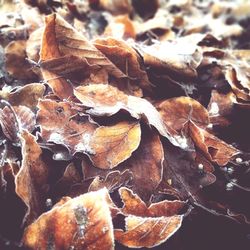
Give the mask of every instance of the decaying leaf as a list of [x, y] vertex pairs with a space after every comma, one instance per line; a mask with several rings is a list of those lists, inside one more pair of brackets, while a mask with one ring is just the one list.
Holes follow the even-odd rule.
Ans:
[[90, 117], [88, 115], [78, 116], [76, 111], [72, 109], [71, 105], [66, 102], [58, 102], [50, 100], [40, 100], [38, 104], [39, 111], [38, 112], [37, 120], [41, 128], [41, 135], [43, 140], [53, 142], [57, 144], [61, 144], [67, 147], [71, 153], [75, 153], [77, 151], [91, 151], [89, 148], [89, 141], [93, 133], [98, 126], [94, 122], [90, 121]]
[[4, 99], [9, 102], [12, 106], [18, 106], [20, 105], [25, 106], [33, 110], [37, 108], [36, 107], [38, 103], [38, 99], [43, 97], [45, 91], [45, 87], [43, 84], [37, 83], [32, 83], [16, 89], [15, 90], [14, 92], [2, 91], [0, 91], [0, 97]]
[[100, 176], [97, 176], [91, 183], [89, 187], [89, 191], [96, 191], [102, 188], [106, 187], [109, 191], [110, 192], [112, 192], [122, 186], [131, 186], [132, 184], [133, 179], [133, 175], [131, 171], [127, 169], [125, 171], [121, 172], [117, 170], [109, 173], [107, 175], [105, 178], [101, 178]]
[[44, 210], [45, 203], [45, 199], [47, 190], [48, 167], [42, 159], [42, 151], [36, 141], [35, 137], [25, 130], [23, 130], [21, 134], [22, 150], [22, 157], [23, 155], [22, 165], [19, 171], [16, 176], [15, 180], [16, 188], [16, 192], [23, 201], [27, 207], [27, 211], [23, 222], [32, 223]]
[[113, 168], [130, 157], [133, 152], [137, 149], [140, 143], [141, 137], [141, 133], [140, 124], [132, 122], [121, 122], [115, 125], [97, 128], [90, 140], [89, 147], [91, 148], [90, 157], [96, 167], [107, 169]]
[[72, 95], [72, 87], [69, 82], [66, 81], [68, 75], [73, 72], [78, 72], [87, 69], [98, 70], [103, 67], [106, 71], [108, 73], [118, 78], [128, 77], [119, 69], [101, 52], [80, 33], [71, 26], [62, 18], [59, 15], [53, 14], [46, 18], [46, 25], [43, 37], [40, 60], [41, 64], [42, 72], [46, 81], [47, 81], [55, 93], [61, 98], [66, 98]]
[[164, 120], [165, 124], [169, 127], [173, 129], [173, 133], [184, 134], [190, 146], [190, 139], [199, 150], [201, 150], [204, 155], [207, 159], [217, 163], [218, 165], [223, 166], [227, 164], [235, 155], [239, 153], [239, 150], [228, 144], [207, 131], [206, 130], [209, 123], [209, 115], [207, 110], [198, 102], [190, 98], [186, 97], [180, 97], [178, 98], [170, 99], [163, 102], [159, 105], [160, 112]]
[[182, 223], [183, 215], [176, 215], [185, 204], [185, 203], [176, 201], [170, 202], [166, 201], [162, 203], [158, 203], [152, 204], [148, 209], [146, 206], [140, 199], [140, 198], [127, 189], [121, 187], [120, 194], [122, 199], [124, 203], [123, 212], [129, 215], [125, 218], [126, 226], [126, 230], [125, 232], [116, 228], [115, 233], [115, 239], [119, 242], [129, 247], [141, 248], [143, 247], [150, 248], [159, 245], [164, 242], [176, 232], [180, 227]]
[[35, 114], [28, 108], [24, 106], [14, 106], [8, 105], [10, 106], [6, 106], [2, 109], [0, 109], [0, 122], [3, 132], [8, 139], [16, 143], [19, 142], [18, 133], [23, 129], [25, 129], [31, 132], [34, 130], [36, 122], [35, 119]]
[[164, 42], [158, 43], [148, 46], [140, 46], [140, 50], [143, 56], [145, 64], [155, 68], [164, 69], [171, 74], [179, 75], [183, 75], [187, 77], [193, 77], [197, 76], [196, 69], [200, 64], [202, 59], [202, 55], [200, 49], [195, 45], [197, 44], [192, 44], [190, 40], [183, 38], [178, 39], [176, 42], [170, 42], [166, 41]]
[[113, 228], [111, 216], [110, 207], [113, 206], [106, 189], [102, 189], [96, 192], [91, 192], [69, 200], [65, 202], [61, 205], [57, 205], [49, 211], [40, 216], [34, 223], [26, 228], [23, 238], [24, 245], [31, 249], [46, 249], [50, 248], [55, 249], [114, 249], [114, 243]]
[[142, 136], [141, 143], [138, 149], [132, 156], [129, 160], [123, 163], [123, 166], [129, 169], [133, 174], [133, 189], [145, 200], [149, 200], [152, 194], [162, 180], [163, 163], [164, 157], [164, 153], [160, 138], [155, 131], [148, 129], [144, 129], [142, 132]]
[[183, 143], [183, 139], [180, 135], [176, 136], [172, 136], [166, 127], [160, 115], [154, 106], [150, 102], [145, 99], [127, 95], [120, 91], [116, 88], [106, 84], [94, 84], [87, 86], [82, 86], [75, 89], [74, 92], [75, 96], [79, 99], [84, 106], [90, 108], [87, 112], [92, 115], [99, 116], [110, 116], [114, 114], [121, 110], [125, 110], [129, 112], [131, 116], [137, 119], [145, 117], [148, 123], [153, 126], [158, 130], [160, 134], [166, 137], [175, 145], [185, 148], [188, 146]]

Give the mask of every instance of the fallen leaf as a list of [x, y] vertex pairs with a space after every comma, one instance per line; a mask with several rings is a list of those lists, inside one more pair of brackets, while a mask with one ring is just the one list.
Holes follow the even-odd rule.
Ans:
[[84, 151], [88, 152], [89, 148], [89, 141], [93, 133], [98, 126], [93, 122], [89, 119], [91, 118], [87, 115], [77, 116], [79, 114], [74, 110], [73, 110], [70, 104], [66, 102], [58, 102], [51, 100], [45, 100], [39, 100], [38, 107], [37, 121], [41, 128], [41, 136], [45, 141], [63, 145], [67, 147], [71, 154], [73, 154], [77, 151]]
[[169, 216], [173, 216], [180, 213], [186, 205], [186, 203], [182, 201], [176, 200], [172, 201], [166, 200], [160, 202], [154, 203], [152, 203], [148, 206], [143, 202], [139, 196], [134, 193], [129, 189], [124, 187], [120, 187], [119, 192], [120, 196], [124, 205], [121, 210], [125, 215], [132, 215], [146, 217], [154, 217]]
[[129, 158], [133, 152], [137, 149], [140, 143], [141, 137], [141, 133], [140, 124], [133, 122], [121, 122], [117, 124], [112, 126], [100, 127], [96, 129], [94, 133], [89, 142], [89, 147], [91, 148], [90, 157], [96, 167], [107, 169], [111, 169], [115, 167], [122, 162]]
[[18, 40], [20, 41], [13, 41], [10, 43], [8, 45], [5, 49], [6, 64], [6, 68], [9, 73], [10, 74], [15, 78], [23, 80], [29, 80], [36, 79], [37, 77], [31, 69], [31, 68], [30, 64], [26, 60], [26, 50], [25, 52], [26, 45], [26, 41]]
[[67, 75], [73, 72], [79, 72], [79, 69], [83, 74], [83, 69], [91, 69], [95, 71], [103, 67], [106, 71], [108, 73], [118, 78], [128, 77], [123, 73], [103, 54], [80, 33], [71, 26], [62, 18], [59, 15], [53, 14], [46, 18], [46, 25], [43, 37], [40, 60], [40, 63], [45, 80], [47, 81], [55, 93], [61, 98], [67, 98], [72, 95], [72, 86], [66, 81]]
[[27, 211], [23, 222], [26, 222], [28, 224], [34, 221], [44, 210], [46, 193], [47, 189], [48, 167], [42, 159], [42, 151], [36, 141], [36, 138], [25, 130], [21, 131], [22, 153], [23, 158], [21, 167], [15, 178], [16, 191], [17, 195], [21, 198], [27, 207]]
[[43, 84], [37, 83], [32, 83], [16, 89], [12, 92], [8, 92], [0, 91], [0, 96], [4, 99], [8, 101], [12, 106], [18, 106], [20, 105], [25, 106], [33, 110], [35, 110], [38, 103], [38, 99], [43, 97], [45, 91], [45, 87]]
[[147, 128], [142, 130], [142, 136], [141, 143], [139, 147], [128, 161], [124, 162], [123, 166], [129, 169], [133, 174], [133, 185], [132, 189], [137, 193], [145, 200], [149, 200], [152, 194], [162, 180], [162, 176], [164, 155], [163, 147], [161, 143], [159, 135], [154, 131]]
[[0, 124], [2, 128], [3, 132], [7, 138], [13, 142], [18, 143], [19, 141], [19, 133], [22, 129], [26, 129], [27, 131], [32, 132], [35, 128], [36, 123], [35, 114], [28, 108], [24, 106], [13, 106], [13, 107], [10, 105], [6, 106], [2, 109], [0, 109]]
[[88, 86], [80, 86], [74, 90], [74, 94], [80, 101], [85, 107], [92, 108], [86, 111], [91, 115], [100, 116], [110, 116], [115, 114], [121, 110], [125, 110], [129, 112], [131, 116], [137, 119], [143, 118], [145, 117], [148, 123], [156, 128], [162, 136], [164, 136], [167, 138], [175, 145], [185, 148], [188, 146], [183, 143], [183, 139], [180, 135], [176, 136], [172, 136], [166, 127], [160, 115], [154, 106], [150, 102], [145, 99], [127, 95], [120, 91], [116, 88], [106, 84], [93, 84]]
[[89, 187], [88, 191], [96, 191], [102, 188], [106, 187], [109, 191], [110, 192], [112, 192], [116, 190], [122, 186], [131, 186], [132, 184], [133, 179], [133, 175], [131, 171], [128, 169], [127, 169], [122, 172], [118, 171], [118, 170], [110, 172], [109, 172], [105, 178], [101, 178], [100, 176], [95, 177], [95, 178], [91, 183]]
[[49, 248], [62, 249], [114, 249], [114, 243], [113, 228], [110, 209], [111, 203], [108, 193], [106, 189], [103, 189], [96, 192], [91, 192], [77, 197], [73, 199], [70, 199], [62, 204], [56, 206], [46, 213], [40, 216], [34, 223], [27, 227], [24, 233], [23, 240], [25, 246], [31, 249], [45, 249]]
[[128, 81], [133, 89], [134, 84], [138, 85], [144, 89], [150, 89], [150, 85], [148, 77], [146, 71], [142, 67], [142, 60], [137, 52], [132, 48], [128, 45], [124, 41], [112, 38], [106, 38], [104, 39], [96, 39], [94, 42], [95, 47], [101, 51], [109, 60], [121, 70], [124, 74], [128, 76]]

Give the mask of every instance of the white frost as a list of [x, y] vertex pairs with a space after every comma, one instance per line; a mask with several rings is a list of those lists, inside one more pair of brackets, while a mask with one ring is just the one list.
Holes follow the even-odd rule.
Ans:
[[210, 107], [209, 113], [212, 115], [218, 115], [219, 111], [219, 108], [217, 103], [216, 102], [212, 102], [211, 105], [211, 109]]

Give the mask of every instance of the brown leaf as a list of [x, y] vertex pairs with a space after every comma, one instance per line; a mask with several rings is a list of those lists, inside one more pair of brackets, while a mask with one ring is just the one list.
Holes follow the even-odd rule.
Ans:
[[245, 101], [249, 101], [250, 100], [250, 96], [249, 94], [250, 90], [249, 79], [249, 72], [250, 68], [248, 66], [244, 65], [238, 65], [234, 64], [233, 67], [228, 67], [226, 70], [225, 75], [226, 79], [230, 85], [233, 91], [237, 97], [238, 98]]
[[141, 45], [139, 48], [144, 60], [145, 64], [155, 68], [164, 69], [175, 77], [179, 75], [180, 76], [193, 77], [197, 76], [196, 68], [198, 67], [201, 62], [202, 58], [202, 54], [198, 46], [192, 43], [189, 38], [180, 38], [174, 42], [170, 42], [166, 41], [154, 44], [149, 46]]
[[[43, 35], [42, 40], [40, 55], [40, 59], [42, 62], [50, 59], [57, 58], [61, 56], [57, 42], [57, 37], [55, 32], [55, 28], [56, 16], [54, 15], [49, 15], [51, 16], [47, 16], [45, 20], [46, 24]], [[63, 98], [67, 98], [71, 96], [72, 94], [72, 87], [64, 78], [60, 77], [56, 74], [47, 69], [42, 69], [42, 73], [44, 80], [48, 82], [49, 85], [57, 96], [63, 99]]]
[[27, 211], [24, 220], [25, 222], [30, 223], [38, 217], [43, 211], [45, 202], [45, 198], [47, 189], [48, 167], [43, 161], [41, 157], [42, 151], [36, 141], [36, 138], [25, 130], [23, 130], [21, 134], [22, 150], [22, 155], [23, 159], [21, 168], [15, 178], [16, 190], [17, 195], [21, 198], [27, 207]]
[[122, 186], [131, 186], [131, 184], [133, 180], [133, 176], [132, 172], [128, 169], [127, 169], [122, 172], [118, 171], [118, 170], [108, 173], [106, 177], [105, 178], [101, 178], [100, 176], [95, 177], [95, 178], [91, 183], [89, 187], [88, 191], [96, 191], [102, 188], [106, 187], [109, 191], [110, 192], [112, 192]]
[[66, 80], [67, 75], [74, 72], [83, 73], [83, 70], [88, 71], [93, 70], [95, 71], [103, 68], [112, 75], [118, 78], [128, 77], [123, 73], [103, 54], [82, 35], [78, 32], [63, 19], [59, 15], [53, 14], [46, 18], [46, 25], [43, 38], [40, 61], [41, 59], [41, 67], [45, 80], [48, 81], [55, 94], [56, 94], [61, 98], [66, 98], [72, 95], [72, 87]]
[[31, 249], [45, 249], [49, 248], [60, 249], [114, 249], [114, 244], [113, 227], [111, 217], [110, 207], [113, 206], [111, 202], [110, 198], [106, 189], [102, 189], [102, 190], [85, 194], [69, 200], [60, 205], [55, 206], [54, 208], [41, 216], [32, 224], [26, 228], [23, 238], [24, 245]]
[[28, 80], [36, 79], [36, 76], [31, 69], [31, 67], [29, 63], [25, 60], [26, 56], [27, 58], [25, 50], [26, 46], [26, 41], [20, 41], [22, 40], [18, 41], [14, 41], [8, 44], [8, 45], [5, 49], [6, 64], [6, 68], [9, 73], [10, 74], [17, 79]]
[[14, 142], [19, 142], [19, 137], [18, 133], [23, 129], [25, 129], [31, 132], [34, 130], [36, 123], [35, 114], [28, 108], [24, 106], [13, 107], [11, 106], [6, 106], [2, 109], [0, 109], [0, 124], [2, 128], [3, 132], [8, 139]]
[[141, 137], [141, 131], [139, 123], [131, 122], [121, 122], [115, 125], [97, 128], [90, 140], [89, 146], [91, 149], [90, 157], [96, 167], [106, 169], [110, 169], [115, 167], [122, 162], [129, 158], [133, 152], [137, 149], [140, 143]]
[[139, 147], [128, 161], [124, 162], [123, 166], [129, 169], [133, 174], [133, 190], [138, 194], [145, 200], [149, 200], [152, 194], [162, 180], [163, 163], [164, 157], [164, 153], [162, 145], [160, 139], [158, 135], [155, 131], [145, 128], [142, 132], [142, 136], [141, 143]]
[[19, 106], [20, 105], [25, 106], [33, 110], [35, 110], [38, 102], [38, 99], [43, 97], [45, 91], [45, 87], [43, 84], [37, 83], [31, 83], [19, 88], [12, 92], [8, 92], [0, 91], [0, 97], [8, 101], [11, 105], [15, 106]]
[[148, 206], [143, 202], [139, 196], [133, 193], [130, 189], [123, 187], [119, 189], [119, 193], [124, 205], [121, 210], [126, 215], [132, 215], [146, 217], [150, 217], [173, 216], [180, 213], [183, 208], [184, 208], [186, 204], [185, 202], [176, 200], [172, 201], [165, 200], [157, 203], [153, 203]]
[[104, 39], [96, 39], [94, 42], [95, 47], [99, 49], [109, 60], [121, 70], [124, 74], [128, 76], [131, 87], [133, 88], [133, 85], [138, 85], [145, 89], [149, 89], [150, 85], [148, 77], [146, 71], [142, 67], [142, 60], [137, 52], [123, 41], [112, 38], [106, 38]]
[[195, 100], [189, 97], [180, 97], [176, 98], [172, 98], [162, 102], [159, 104], [158, 109], [165, 123], [169, 129], [173, 131], [173, 133], [181, 133], [187, 123], [190, 121], [194, 122], [198, 126], [204, 128], [209, 124], [209, 117], [208, 112], [205, 107]]
[[126, 228], [125, 232], [119, 229], [115, 229], [115, 239], [122, 244], [129, 247], [134, 247], [138, 248], [145, 247], [150, 248], [159, 245], [164, 242], [176, 232], [180, 227], [183, 219], [183, 215], [177, 215], [185, 205], [185, 202], [177, 201], [166, 201], [168, 200], [156, 203], [152, 203], [148, 208], [146, 205], [140, 198], [129, 189], [125, 188], [120, 188], [119, 192], [122, 200], [124, 204], [122, 211], [127, 217], [125, 219], [126, 224]]
[[159, 245], [163, 243], [173, 235], [181, 226], [183, 217], [180, 215], [174, 215], [176, 216], [167, 217], [147, 218], [135, 216], [129, 216], [125, 218], [126, 226], [126, 231], [119, 230], [115, 230], [115, 239], [120, 243], [124, 245], [129, 247], [140, 248], [144, 247], [147, 248], [151, 248]]
[[89, 116], [85, 115], [78, 117], [76, 111], [72, 109], [71, 105], [66, 102], [58, 102], [50, 100], [40, 100], [38, 104], [39, 111], [37, 117], [37, 122], [41, 127], [41, 135], [43, 140], [53, 142], [57, 144], [61, 144], [66, 146], [72, 154], [78, 151], [84, 151], [88, 152], [89, 148], [89, 141], [93, 133], [98, 126], [93, 122], [91, 122]]
[[159, 109], [164, 121], [168, 128], [172, 129], [173, 133], [184, 134], [188, 143], [192, 150], [192, 142], [201, 151], [207, 159], [216, 163], [222, 166], [226, 165], [231, 158], [239, 152], [237, 149], [229, 145], [210, 133], [206, 131], [206, 129], [209, 123], [209, 115], [207, 110], [198, 102], [191, 98], [187, 97], [179, 97], [164, 101], [159, 105]]
[[209, 133], [205, 130], [198, 127], [193, 123], [189, 123], [190, 132], [191, 136], [196, 145], [202, 152], [207, 159], [212, 161], [216, 163], [221, 166], [225, 166], [234, 156], [240, 153], [240, 151], [232, 146], [221, 140], [215, 136]]
[[161, 135], [169, 139], [174, 145], [186, 148], [188, 146], [182, 143], [183, 139], [180, 135], [176, 136], [172, 136], [165, 125], [160, 115], [154, 106], [150, 102], [145, 99], [133, 96], [127, 95], [120, 91], [116, 88], [106, 84], [94, 84], [87, 86], [80, 86], [74, 90], [74, 94], [81, 102], [85, 107], [92, 108], [87, 111], [90, 115], [101, 116], [110, 116], [116, 113], [121, 110], [125, 110], [129, 112], [131, 116], [137, 119], [146, 118], [147, 122], [158, 130]]

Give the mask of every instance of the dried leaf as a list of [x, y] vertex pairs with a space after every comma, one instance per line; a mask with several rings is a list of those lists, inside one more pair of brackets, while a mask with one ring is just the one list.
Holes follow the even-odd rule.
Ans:
[[90, 153], [90, 157], [96, 167], [107, 169], [111, 169], [115, 167], [122, 162], [129, 158], [133, 152], [137, 149], [140, 143], [141, 137], [141, 133], [140, 124], [132, 122], [121, 122], [115, 125], [97, 128], [90, 140], [89, 146], [91, 149]]
[[27, 211], [24, 220], [24, 222], [30, 223], [38, 217], [44, 210], [45, 198], [47, 190], [48, 167], [44, 162], [41, 157], [42, 151], [36, 141], [36, 138], [25, 130], [23, 130], [21, 134], [22, 150], [22, 155], [23, 159], [21, 168], [15, 178], [16, 190], [17, 195], [22, 199], [27, 207]]
[[88, 152], [89, 148], [89, 141], [93, 133], [98, 126], [93, 122], [91, 122], [89, 116], [85, 115], [78, 117], [76, 111], [72, 109], [71, 105], [66, 102], [58, 102], [50, 100], [40, 100], [38, 104], [39, 112], [38, 110], [37, 121], [41, 128], [41, 135], [44, 141], [53, 142], [57, 144], [61, 144], [66, 146], [73, 155], [77, 151], [84, 151]]
[[19, 142], [19, 134], [18, 134], [22, 129], [26, 129], [27, 131], [31, 132], [34, 130], [36, 122], [35, 115], [30, 109], [24, 106], [13, 107], [11, 106], [6, 106], [2, 109], [0, 109], [0, 122], [3, 132], [8, 139], [14, 142]]
[[41, 52], [41, 65], [43, 74], [45, 79], [49, 84], [55, 93], [61, 98], [66, 98], [72, 95], [72, 86], [66, 81], [65, 77], [71, 73], [74, 72], [85, 69], [90, 69], [91, 67], [95, 70], [99, 69], [103, 67], [110, 74], [118, 78], [128, 77], [120, 71], [114, 64], [82, 35], [78, 32], [63, 19], [59, 15], [53, 14], [46, 18], [46, 25], [43, 37]]
[[142, 133], [141, 143], [139, 147], [128, 161], [124, 162], [123, 166], [129, 169], [133, 174], [133, 189], [137, 193], [145, 200], [149, 200], [152, 194], [162, 180], [163, 163], [164, 157], [164, 153], [162, 145], [160, 139], [158, 135], [155, 131], [145, 128]]
[[38, 99], [43, 97], [45, 91], [45, 87], [43, 84], [37, 83], [32, 83], [16, 89], [12, 92], [7, 92], [7, 93], [2, 91], [2, 94], [0, 91], [0, 96], [4, 99], [8, 101], [12, 106], [18, 106], [20, 105], [25, 106], [33, 110], [35, 110], [38, 103]]
[[129, 189], [124, 187], [123, 187], [119, 189], [119, 193], [124, 205], [122, 208], [122, 212], [126, 215], [132, 215], [146, 217], [150, 217], [173, 216], [180, 213], [185, 206], [186, 204], [185, 202], [176, 200], [172, 201], [165, 200], [157, 203], [153, 203], [148, 206], [143, 202], [139, 196], [134, 193]]
[[25, 48], [26, 46], [26, 41], [22, 41], [20, 40], [18, 41], [14, 41], [8, 44], [9, 45], [5, 48], [6, 66], [7, 71], [14, 77], [18, 79], [25, 80], [29, 80], [36, 79], [36, 76], [32, 70], [30, 64], [25, 60], [26, 56]]
[[150, 85], [148, 77], [146, 71], [142, 67], [142, 60], [137, 52], [123, 41], [112, 38], [108, 38], [104, 39], [96, 39], [94, 42], [95, 47], [99, 49], [109, 60], [121, 70], [124, 74], [128, 76], [128, 80], [132, 89], [134, 85], [138, 85], [144, 89], [149, 89]]
[[179, 39], [174, 42], [170, 42], [166, 41], [154, 44], [149, 46], [141, 45], [139, 48], [144, 60], [145, 64], [155, 68], [164, 69], [168, 72], [175, 76], [180, 76], [193, 77], [197, 76], [196, 68], [198, 67], [201, 62], [202, 58], [202, 54], [200, 50], [196, 45], [191, 43], [189, 39], [184, 37]]
[[79, 99], [84, 106], [90, 108], [87, 112], [92, 115], [99, 116], [110, 116], [114, 114], [123, 109], [129, 112], [132, 117], [139, 119], [145, 117], [148, 123], [156, 128], [162, 136], [164, 136], [170, 140], [173, 144], [182, 147], [187, 147], [187, 145], [182, 143], [183, 139], [181, 136], [172, 136], [166, 127], [160, 115], [154, 106], [148, 101], [142, 98], [131, 96], [126, 95], [121, 91], [116, 88], [109, 85], [101, 84], [95, 84], [87, 86], [81, 86], [75, 89], [74, 92], [75, 96]]
[[88, 191], [96, 191], [102, 188], [106, 187], [109, 191], [110, 192], [112, 192], [122, 186], [131, 186], [133, 180], [133, 176], [132, 172], [128, 169], [124, 170], [126, 171], [121, 172], [117, 170], [109, 173], [107, 175], [105, 178], [101, 178], [100, 176], [95, 177], [95, 178], [91, 183], [89, 187]]
[[40, 216], [34, 223], [26, 228], [23, 238], [24, 245], [32, 249], [45, 249], [49, 248], [58, 249], [114, 249], [114, 244], [113, 227], [111, 217], [110, 206], [112, 206], [108, 193], [106, 189], [102, 189], [102, 190], [85, 194], [69, 200], [60, 205], [59, 204], [46, 213]]
[[191, 136], [196, 145], [202, 152], [207, 159], [212, 161], [216, 163], [221, 166], [225, 166], [234, 156], [240, 153], [240, 151], [234, 147], [226, 143], [215, 136], [209, 133], [206, 130], [198, 128], [195, 124], [191, 123], [189, 125]]

